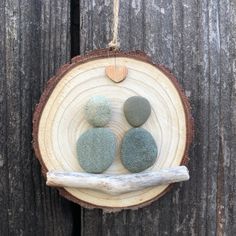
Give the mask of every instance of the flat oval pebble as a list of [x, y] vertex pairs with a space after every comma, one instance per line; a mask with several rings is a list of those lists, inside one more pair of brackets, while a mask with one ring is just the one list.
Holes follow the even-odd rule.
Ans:
[[85, 117], [88, 122], [92, 125], [96, 127], [102, 127], [104, 126], [110, 121], [111, 117], [111, 107], [109, 102], [107, 98], [102, 96], [92, 96], [94, 97], [90, 98], [85, 107]]
[[149, 102], [146, 98], [139, 96], [134, 96], [127, 99], [124, 104], [124, 113], [126, 118], [130, 125], [136, 127], [140, 126], [145, 123], [148, 118], [149, 118], [151, 111], [151, 107]]
[[116, 149], [116, 137], [110, 129], [106, 128], [91, 128], [80, 136], [77, 142], [77, 153], [80, 166], [87, 172], [92, 173], [101, 173], [105, 171], [112, 163], [115, 157]]
[[133, 128], [126, 132], [121, 145], [121, 160], [125, 168], [129, 170], [131, 172], [135, 172], [135, 173], [143, 171], [151, 166], [155, 163], [157, 156], [157, 146], [153, 137], [148, 131], [142, 128]]

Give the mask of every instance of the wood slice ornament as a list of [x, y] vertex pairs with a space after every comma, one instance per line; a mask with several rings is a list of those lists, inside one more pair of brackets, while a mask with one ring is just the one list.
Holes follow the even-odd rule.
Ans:
[[[135, 209], [149, 204], [159, 198], [170, 189], [171, 183], [187, 179], [188, 175], [186, 168], [181, 169], [185, 174], [185, 176], [178, 175], [179, 180], [162, 182], [163, 173], [172, 168], [177, 171], [176, 167], [188, 164], [188, 152], [193, 133], [193, 123], [190, 112], [190, 107], [188, 101], [174, 77], [167, 69], [160, 65], [153, 64], [150, 58], [141, 52], [123, 52], [104, 49], [94, 51], [86, 55], [73, 58], [71, 63], [62, 66], [55, 76], [49, 80], [45, 90], [35, 111], [33, 121], [33, 144], [36, 155], [40, 162], [44, 176], [48, 173], [48, 185], [57, 186], [61, 195], [85, 207], [92, 208], [101, 208], [107, 211], [118, 211], [124, 209]], [[80, 135], [92, 127], [84, 118], [83, 109], [87, 101], [94, 95], [105, 96], [111, 101], [112, 113], [111, 122], [106, 126], [113, 131], [117, 139], [117, 151], [115, 160], [109, 168], [99, 177], [102, 191], [97, 186], [97, 178], [91, 187], [81, 184], [81, 178], [86, 178], [87, 173], [80, 167], [76, 152], [76, 143]], [[156, 184], [144, 184], [143, 188], [139, 186], [133, 186], [130, 191], [125, 187], [128, 175], [133, 176], [123, 166], [120, 159], [120, 144], [125, 133], [132, 128], [126, 120], [123, 111], [124, 102], [131, 96], [143, 96], [150, 102], [152, 110], [149, 119], [141, 126], [151, 133], [158, 147], [158, 156], [154, 165], [139, 175]], [[108, 185], [116, 176], [122, 176], [118, 186], [122, 186], [121, 190], [114, 184], [116, 194], [110, 194]], [[60, 182], [64, 172], [68, 174], [65, 179], [71, 183], [63, 186]], [[122, 76], [118, 77], [115, 71], [115, 67], [120, 68]], [[156, 172], [159, 179], [153, 177]], [[92, 182], [94, 176], [89, 176]], [[104, 178], [108, 181], [101, 182]], [[173, 178], [172, 173], [169, 178]], [[158, 183], [162, 185], [155, 186]], [[115, 75], [114, 80], [111, 78]]]

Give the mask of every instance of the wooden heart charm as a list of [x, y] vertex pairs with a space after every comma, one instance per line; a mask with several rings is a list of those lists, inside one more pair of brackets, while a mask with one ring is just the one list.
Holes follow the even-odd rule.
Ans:
[[108, 77], [109, 78], [113, 81], [117, 83], [118, 83], [124, 80], [126, 77], [128, 73], [128, 71], [127, 67], [123, 66], [110, 65], [105, 68], [105, 72]]

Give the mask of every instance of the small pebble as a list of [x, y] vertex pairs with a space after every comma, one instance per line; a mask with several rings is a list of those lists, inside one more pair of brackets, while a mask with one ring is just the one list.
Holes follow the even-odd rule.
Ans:
[[106, 128], [92, 128], [87, 131], [81, 135], [77, 142], [77, 152], [78, 158], [80, 165], [86, 172], [93, 173], [101, 173], [107, 169], [112, 163], [115, 157], [116, 149], [116, 137], [110, 129]]
[[136, 127], [140, 126], [145, 123], [148, 118], [149, 118], [151, 111], [151, 107], [149, 102], [146, 98], [139, 96], [134, 96], [127, 99], [124, 104], [124, 113], [126, 118], [130, 125]]
[[97, 127], [102, 127], [104, 126], [110, 121], [111, 117], [111, 107], [109, 102], [107, 98], [102, 96], [93, 96], [87, 103], [85, 107], [85, 117], [88, 122], [89, 123], [94, 126]]
[[133, 128], [126, 132], [121, 145], [121, 160], [125, 168], [129, 170], [131, 172], [135, 172], [135, 173], [143, 171], [151, 166], [155, 163], [157, 156], [157, 146], [153, 137], [148, 131], [142, 128]]

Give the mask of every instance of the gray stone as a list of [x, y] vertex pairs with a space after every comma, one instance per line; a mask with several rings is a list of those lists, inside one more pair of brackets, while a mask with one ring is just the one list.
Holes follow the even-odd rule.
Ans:
[[156, 160], [157, 156], [157, 146], [153, 137], [148, 131], [142, 128], [131, 128], [125, 135], [122, 142], [121, 147], [121, 160], [125, 168], [129, 170], [131, 172], [140, 172], [148, 168], [154, 164]]
[[110, 121], [111, 117], [111, 107], [109, 102], [107, 98], [102, 96], [93, 96], [87, 103], [85, 107], [85, 117], [88, 122], [92, 125], [96, 127], [100, 127], [104, 126]]
[[140, 125], [144, 124], [149, 117], [151, 112], [151, 107], [149, 102], [146, 98], [139, 96], [134, 96], [127, 99], [124, 104], [124, 113], [126, 118], [130, 125], [131, 125], [135, 127], [142, 126]]
[[80, 136], [77, 142], [77, 152], [78, 158], [80, 165], [86, 172], [93, 173], [101, 173], [107, 169], [112, 163], [115, 157], [116, 149], [116, 137], [110, 129], [106, 128], [91, 128]]

